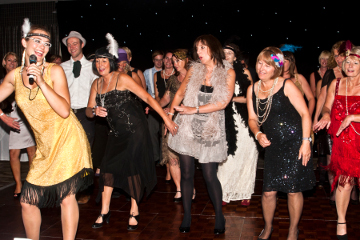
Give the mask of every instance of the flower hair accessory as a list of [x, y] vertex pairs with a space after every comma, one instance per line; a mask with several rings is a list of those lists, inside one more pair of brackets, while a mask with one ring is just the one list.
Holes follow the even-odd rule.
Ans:
[[284, 61], [284, 57], [283, 55], [278, 53], [279, 54], [274, 55], [276, 54], [271, 54], [271, 57], [275, 63], [276, 66], [280, 68], [282, 66], [283, 66]]

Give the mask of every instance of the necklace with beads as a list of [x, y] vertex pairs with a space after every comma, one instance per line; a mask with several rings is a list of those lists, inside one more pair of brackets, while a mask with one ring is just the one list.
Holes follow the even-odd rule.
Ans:
[[[257, 123], [258, 126], [261, 126], [267, 119], [269, 115], [271, 109], [273, 97], [273, 92], [276, 85], [278, 81], [278, 78], [276, 78], [272, 86], [269, 90], [265, 91], [261, 90], [261, 80], [259, 80], [258, 85], [258, 87], [256, 95], [256, 113], [258, 118]], [[268, 96], [265, 100], [263, 103], [259, 97], [259, 93], [260, 91], [263, 92], [269, 92]], [[264, 112], [263, 114], [258, 113], [261, 111], [265, 111]], [[264, 106], [263, 108], [260, 106]]]
[[[347, 96], [347, 92], [348, 78], [346, 78], [346, 91], [345, 95], [346, 105], [346, 113], [347, 117], [349, 115], [348, 110], [348, 105]], [[360, 133], [357, 132], [355, 128], [352, 124], [351, 122], [350, 125], [353, 129], [356, 134], [359, 135], [360, 135]]]
[[112, 74], [109, 81], [106, 89], [104, 94], [102, 94], [103, 90], [104, 81], [104, 77], [103, 79], [101, 87], [101, 90], [99, 96], [100, 94], [99, 98], [100, 97], [101, 106], [104, 107], [105, 103], [105, 99], [106, 95], [107, 92], [112, 79], [114, 73], [112, 73]]
[[174, 71], [174, 68], [173, 68], [171, 73], [169, 75], [167, 74], [166, 73], [164, 68], [163, 73], [163, 80], [165, 85], [165, 89], [167, 86], [166, 77], [164, 76], [168, 76], [168, 77], [172, 75], [173, 75]]

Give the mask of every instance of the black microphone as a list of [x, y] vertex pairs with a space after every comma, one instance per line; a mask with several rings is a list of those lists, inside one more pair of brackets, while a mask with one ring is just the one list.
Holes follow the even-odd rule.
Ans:
[[[36, 64], [37, 62], [37, 58], [35, 54], [31, 54], [33, 55], [30, 55], [29, 60], [30, 64]], [[32, 85], [34, 84], [34, 77], [31, 73], [31, 75], [29, 75], [29, 84]]]

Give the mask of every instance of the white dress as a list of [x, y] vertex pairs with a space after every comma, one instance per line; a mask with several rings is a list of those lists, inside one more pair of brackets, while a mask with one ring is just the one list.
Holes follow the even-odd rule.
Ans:
[[[234, 117], [236, 125], [237, 135], [237, 148], [234, 155], [229, 155], [226, 161], [220, 164], [218, 168], [218, 178], [222, 186], [223, 198], [222, 196], [223, 201], [228, 203], [231, 201], [247, 199], [251, 199], [251, 196], [254, 192], [258, 153], [255, 141], [249, 134], [248, 128], [243, 124], [241, 116], [237, 113], [234, 102], [232, 103], [232, 107], [235, 113]], [[235, 94], [238, 95], [240, 90], [238, 84], [235, 84]]]

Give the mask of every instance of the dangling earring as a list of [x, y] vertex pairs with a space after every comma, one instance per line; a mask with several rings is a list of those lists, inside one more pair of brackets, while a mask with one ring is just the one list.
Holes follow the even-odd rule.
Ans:
[[25, 63], [25, 50], [27, 49], [24, 49], [22, 57], [21, 68], [20, 73], [22, 73]]

